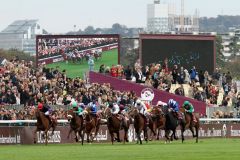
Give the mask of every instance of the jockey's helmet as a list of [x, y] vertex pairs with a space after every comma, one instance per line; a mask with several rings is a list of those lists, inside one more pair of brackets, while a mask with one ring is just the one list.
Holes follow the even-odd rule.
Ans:
[[77, 102], [75, 101], [74, 100], [71, 104], [72, 107], [77, 107]]
[[43, 108], [43, 104], [42, 103], [38, 103], [38, 109], [41, 110]]
[[170, 106], [172, 106], [174, 104], [174, 100], [173, 99], [169, 99], [168, 104]]
[[141, 104], [141, 100], [138, 99], [136, 102], [137, 105], [140, 105]]
[[189, 101], [185, 101], [183, 105], [186, 106], [190, 105], [190, 102]]

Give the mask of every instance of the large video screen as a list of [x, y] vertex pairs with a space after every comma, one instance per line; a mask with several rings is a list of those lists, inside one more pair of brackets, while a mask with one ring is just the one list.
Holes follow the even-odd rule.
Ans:
[[[64, 61], [71, 63], [78, 63], [80, 64], [87, 61], [91, 56], [100, 62], [103, 58], [111, 60], [113, 64], [118, 64], [119, 60], [118, 54], [119, 50], [119, 35], [41, 35], [37, 37], [37, 52], [36, 50], [37, 56], [37, 64], [49, 64]], [[108, 51], [112, 51], [111, 54], [107, 55]]]
[[199, 70], [208, 71], [211, 73], [214, 71], [215, 65], [215, 44], [214, 37], [209, 38], [211, 39], [197, 38], [195, 36], [195, 39], [191, 37], [189, 38], [183, 37], [182, 39], [178, 37], [179, 38], [174, 39], [174, 37], [169, 37], [171, 38], [166, 37], [161, 39], [155, 38], [145, 38], [141, 39], [142, 47], [141, 49], [142, 57], [141, 57], [143, 65], [147, 65], [153, 63], [158, 63], [163, 64], [164, 60], [167, 59], [169, 67], [171, 68], [175, 65], [182, 66], [185, 68], [190, 69], [194, 66]]

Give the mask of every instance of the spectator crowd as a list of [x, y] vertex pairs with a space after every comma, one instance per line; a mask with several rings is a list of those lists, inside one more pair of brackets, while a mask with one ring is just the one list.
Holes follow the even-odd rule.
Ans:
[[216, 68], [215, 72], [210, 75], [208, 71], [204, 71], [200, 70], [194, 66], [189, 70], [181, 66], [175, 65], [170, 68], [168, 64], [168, 59], [165, 59], [163, 64], [157, 64], [153, 63], [144, 67], [140, 65], [140, 60], [138, 60], [133, 67], [128, 66], [124, 68], [122, 65], [114, 65], [110, 68], [102, 64], [98, 72], [103, 73], [107, 73], [114, 77], [120, 78], [135, 82], [144, 85], [158, 89], [164, 91], [173, 93], [182, 96], [186, 96], [197, 100], [206, 102], [208, 106], [215, 106], [234, 107], [239, 111], [240, 103], [240, 95], [237, 90], [237, 84], [234, 82], [230, 72], [224, 73], [221, 72], [222, 69]]
[[34, 119], [34, 110], [38, 103], [42, 102], [46, 104], [55, 106], [59, 106], [57, 110], [57, 115], [59, 119], [65, 118], [67, 108], [73, 99], [79, 103], [83, 103], [87, 105], [91, 102], [96, 101], [99, 107], [105, 105], [109, 102], [117, 102], [123, 105], [132, 104], [137, 98], [134, 92], [122, 92], [112, 89], [110, 85], [108, 84], [101, 85], [97, 84], [89, 84], [85, 81], [79, 78], [79, 77], [71, 79], [66, 76], [66, 70], [61, 71], [57, 68], [51, 69], [45, 68], [44, 66], [40, 66], [35, 70], [32, 62], [19, 61], [18, 59], [14, 59], [8, 62], [3, 66], [4, 70], [4, 73], [0, 74], [0, 120], [15, 119]]

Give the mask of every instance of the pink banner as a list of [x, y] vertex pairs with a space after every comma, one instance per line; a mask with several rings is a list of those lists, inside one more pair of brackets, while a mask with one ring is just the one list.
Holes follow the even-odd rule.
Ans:
[[[101, 84], [106, 83], [110, 83], [112, 87], [116, 90], [125, 91], [132, 91], [136, 92], [137, 96], [141, 97], [141, 91], [146, 88], [150, 88], [148, 87], [134, 83], [129, 81], [123, 80], [106, 75], [98, 73], [92, 72], [89, 73], [90, 82], [93, 83], [97, 83]], [[169, 99], [173, 99], [177, 101], [180, 105], [184, 103], [183, 102], [187, 100], [191, 102], [194, 106], [195, 110], [195, 112], [199, 113], [203, 115], [206, 115], [206, 104], [203, 102], [192, 99], [186, 97], [180, 96], [166, 92], [151, 88], [154, 92], [154, 96], [155, 94], [153, 101], [152, 101], [154, 105], [159, 101], [167, 102]]]

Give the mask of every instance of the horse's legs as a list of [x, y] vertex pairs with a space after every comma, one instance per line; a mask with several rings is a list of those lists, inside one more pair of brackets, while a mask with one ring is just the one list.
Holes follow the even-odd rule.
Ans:
[[45, 132], [45, 145], [49, 144], [48, 143], [48, 130], [43, 131]]
[[165, 144], [168, 142], [170, 142], [170, 140], [169, 136], [170, 130], [165, 129]]
[[87, 143], [91, 142], [90, 141], [89, 139], [90, 133], [87, 132], [86, 135], [87, 133]]
[[157, 131], [157, 135], [156, 139], [159, 140], [160, 138], [160, 128], [158, 128]]
[[75, 141], [78, 142], [78, 131], [77, 130], [73, 131], [75, 132]]
[[147, 143], [148, 141], [148, 137], [147, 128], [145, 128], [144, 131], [144, 138]]
[[73, 130], [74, 129], [70, 128], [67, 138], [68, 140], [70, 137], [70, 135]]
[[185, 127], [183, 126], [181, 126], [181, 133], [182, 143], [183, 143], [185, 139], [184, 140], [184, 135]]
[[80, 133], [81, 131], [81, 142], [83, 146], [84, 140], [85, 130], [84, 129], [79, 131]]
[[198, 143], [198, 137], [199, 135], [198, 134], [199, 126], [195, 126], [196, 136], [196, 143]]
[[114, 138], [114, 133], [112, 132], [110, 132], [112, 144], [113, 146]]
[[178, 138], [176, 134], [176, 127], [173, 131], [174, 139], [177, 140], [178, 140]]
[[194, 135], [194, 130], [192, 126], [189, 127], [189, 128], [192, 133], [194, 139], [194, 137], [196, 137], [195, 133]]
[[142, 146], [141, 133], [139, 130], [137, 133], [136, 131], [138, 142], [137, 140], [137, 144], [139, 141]]
[[37, 133], [38, 129], [36, 128], [34, 131], [34, 144], [38, 143], [37, 142]]
[[120, 134], [119, 131], [115, 134], [117, 134], [117, 142], [121, 142], [120, 138]]

